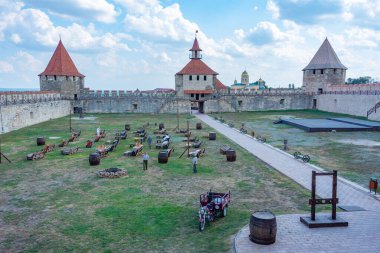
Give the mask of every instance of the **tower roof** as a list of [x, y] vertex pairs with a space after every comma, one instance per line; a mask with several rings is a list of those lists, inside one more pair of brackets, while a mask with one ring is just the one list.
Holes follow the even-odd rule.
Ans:
[[60, 39], [57, 47], [54, 52], [46, 68], [39, 76], [44, 75], [70, 76], [83, 77], [85, 76], [79, 72], [76, 67], [70, 56], [65, 48], [63, 44]]
[[177, 73], [175, 74], [180, 75], [186, 74], [193, 75], [191, 74], [198, 75], [218, 75], [218, 73], [213, 70], [202, 61], [203, 60], [197, 59], [191, 59], [189, 63], [180, 71]]
[[334, 50], [329, 42], [327, 38], [325, 40], [314, 56], [310, 62], [303, 70], [324, 69], [347, 69], [340, 61]]
[[227, 89], [227, 88], [217, 77], [216, 79], [215, 88], [218, 90]]
[[202, 49], [200, 49], [198, 41], [196, 37], [195, 37], [192, 48], [188, 51], [202, 51]]

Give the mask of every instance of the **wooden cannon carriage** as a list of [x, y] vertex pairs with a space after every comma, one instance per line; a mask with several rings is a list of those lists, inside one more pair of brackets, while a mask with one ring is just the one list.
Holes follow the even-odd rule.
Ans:
[[64, 155], [71, 155], [77, 153], [81, 151], [79, 148], [80, 147], [74, 147], [70, 148], [65, 148], [61, 150], [61, 154]]
[[62, 147], [67, 146], [69, 142], [65, 140], [61, 140], [61, 141], [58, 145], [58, 147]]
[[140, 156], [142, 154], [143, 146], [144, 145], [136, 145], [131, 149], [133, 150], [124, 152], [124, 155], [128, 157], [131, 156]]
[[26, 157], [27, 160], [36, 160], [41, 159], [45, 157], [45, 154], [41, 151], [37, 152], [36, 152], [28, 154]]
[[205, 148], [201, 149], [197, 149], [189, 153], [190, 157], [195, 157], [195, 156], [199, 158], [200, 157], [204, 155], [205, 153]]
[[54, 150], [56, 146], [55, 144], [47, 144], [41, 151], [45, 154]]

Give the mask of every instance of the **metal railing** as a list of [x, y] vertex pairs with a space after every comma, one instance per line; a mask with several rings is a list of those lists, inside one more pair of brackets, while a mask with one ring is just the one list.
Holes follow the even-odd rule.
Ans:
[[324, 91], [320, 94], [338, 95], [380, 95], [380, 90], [369, 90], [365, 91]]
[[376, 105], [369, 110], [367, 112], [367, 119], [368, 117], [368, 116], [372, 114], [372, 113], [376, 113], [377, 109], [380, 108], [380, 103], [379, 101]]

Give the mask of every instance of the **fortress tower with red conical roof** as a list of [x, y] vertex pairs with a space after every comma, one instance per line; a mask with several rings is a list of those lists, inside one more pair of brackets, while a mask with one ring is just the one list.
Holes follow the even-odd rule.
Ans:
[[323, 91], [329, 90], [330, 85], [341, 85], [345, 84], [345, 80], [346, 72], [347, 68], [342, 64], [327, 38], [326, 38], [310, 62], [303, 70], [303, 83], [302, 88], [308, 92], [323, 93]]
[[183, 98], [188, 99], [193, 102], [198, 102], [200, 107], [202, 107], [204, 101], [210, 98], [215, 90], [226, 89], [226, 88], [217, 78], [218, 73], [209, 67], [207, 64], [202, 61], [201, 49], [198, 42], [197, 37], [195, 37], [192, 48], [188, 51], [191, 51], [190, 60], [180, 71], [176, 73], [175, 78], [175, 88], [178, 96]]
[[45, 70], [39, 75], [40, 81], [40, 91], [56, 91], [60, 92], [62, 96], [69, 98], [76, 99], [83, 90], [84, 88], [84, 80], [85, 76], [79, 72], [67, 51], [64, 46], [61, 40], [60, 40]]

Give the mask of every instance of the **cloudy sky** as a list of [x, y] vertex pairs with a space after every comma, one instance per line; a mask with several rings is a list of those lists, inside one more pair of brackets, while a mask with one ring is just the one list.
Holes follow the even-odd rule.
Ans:
[[39, 88], [38, 75], [44, 70], [61, 36], [63, 42], [80, 72], [86, 75], [86, 86], [95, 89], [150, 89], [158, 87], [167, 87], [174, 88], [174, 76], [187, 62], [195, 31], [200, 30], [198, 35], [200, 46], [203, 50], [203, 60], [212, 68], [219, 73], [219, 78], [224, 84], [231, 85], [236, 76], [239, 81], [241, 72], [246, 68], [250, 76], [250, 80], [254, 81], [261, 77], [272, 87], [286, 87], [290, 82], [300, 87], [302, 80], [302, 68], [306, 66], [323, 41], [327, 36], [344, 65], [348, 67], [347, 78], [368, 75], [380, 78], [380, 20], [380, 0], [177, 0], [0, 0], [0, 88]]

